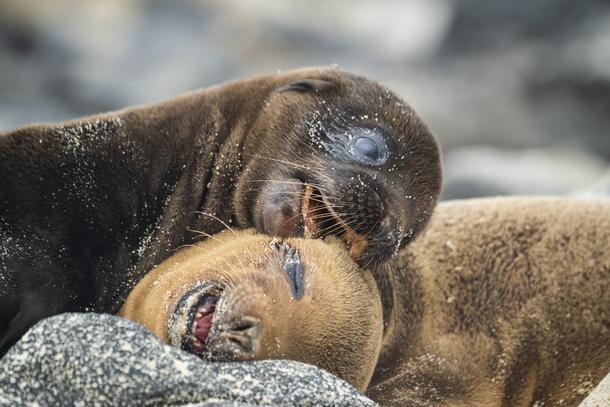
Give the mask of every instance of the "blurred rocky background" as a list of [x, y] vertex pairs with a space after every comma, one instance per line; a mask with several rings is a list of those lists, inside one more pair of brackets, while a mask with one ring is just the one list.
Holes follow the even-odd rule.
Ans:
[[254, 74], [310, 65], [331, 64], [369, 76], [393, 89], [412, 105], [437, 134], [445, 151], [445, 199], [502, 194], [578, 194], [601, 196], [610, 194], [610, 2], [601, 0], [400, 0], [378, 1], [356, 0], [265, 0], [98, 0], [0, 0], [0, 131], [35, 121], [54, 121], [163, 99], [184, 91]]

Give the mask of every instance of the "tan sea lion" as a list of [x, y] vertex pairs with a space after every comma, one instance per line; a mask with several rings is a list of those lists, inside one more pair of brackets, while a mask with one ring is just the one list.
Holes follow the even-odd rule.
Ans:
[[129, 295], [119, 314], [143, 324], [165, 342], [212, 360], [290, 359], [313, 364], [332, 372], [364, 392], [374, 369], [381, 345], [382, 331], [381, 305], [375, 281], [370, 273], [361, 271], [351, 258], [343, 244], [331, 237], [326, 241], [303, 239], [275, 239], [249, 231], [232, 232], [227, 231], [197, 245], [181, 251], [157, 267], [141, 280]]
[[[290, 255], [269, 237], [247, 234], [224, 243], [210, 241], [172, 257], [135, 287], [121, 314], [143, 323], [164, 340], [199, 354], [203, 349], [220, 359], [284, 357], [312, 363], [338, 374], [362, 390], [369, 377], [371, 362], [380, 358], [366, 395], [387, 406], [525, 406], [576, 405], [610, 369], [610, 202], [543, 198], [502, 198], [441, 203], [425, 232], [399, 255], [384, 276], [393, 276], [380, 291], [394, 296], [382, 302], [391, 306], [381, 349], [379, 344], [380, 314], [377, 289], [370, 274], [354, 265], [339, 241], [288, 240], [298, 251], [309, 285], [304, 291], [294, 268], [285, 269]], [[191, 320], [174, 316], [184, 314], [182, 305], [175, 306], [191, 288], [230, 272], [240, 274], [240, 294], [227, 296], [233, 312], [219, 319], [209, 313], [210, 305], [204, 300], [199, 309], [206, 343], [184, 342], [185, 328], [197, 331]], [[274, 326], [298, 328], [268, 331], [256, 356], [241, 349], [251, 345], [250, 338], [228, 331], [239, 344], [236, 349], [210, 338], [226, 321], [239, 321], [257, 311], [255, 319]], [[250, 322], [232, 325], [244, 330], [257, 332]], [[263, 343], [277, 343], [289, 345], [280, 349]], [[303, 302], [297, 298], [300, 292], [306, 292]]]
[[418, 239], [402, 251], [388, 273], [393, 299], [383, 301], [393, 305], [385, 331], [383, 349], [367, 395], [385, 406], [576, 406], [610, 370], [610, 200], [591, 201], [554, 198], [500, 198], [449, 202], [440, 204], [427, 228]]
[[0, 355], [35, 322], [47, 316], [70, 311], [116, 312], [135, 283], [181, 245], [192, 243], [199, 235], [195, 230], [214, 235], [228, 224], [281, 236], [301, 236], [305, 229], [300, 216], [307, 185], [314, 200], [311, 236], [338, 235], [349, 243], [351, 255], [361, 264], [383, 264], [425, 226], [440, 191], [440, 153], [433, 135], [408, 105], [386, 88], [361, 76], [330, 68], [309, 68], [262, 76], [212, 87], [159, 103], [53, 124], [32, 125], [0, 134]]

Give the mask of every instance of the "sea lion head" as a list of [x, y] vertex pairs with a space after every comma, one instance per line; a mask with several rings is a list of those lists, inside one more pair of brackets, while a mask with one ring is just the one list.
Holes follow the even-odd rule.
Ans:
[[348, 243], [352, 257], [362, 265], [384, 262], [415, 237], [428, 221], [439, 194], [441, 182], [440, 155], [438, 145], [429, 129], [408, 105], [389, 90], [366, 78], [335, 69], [304, 69], [275, 76], [272, 89], [268, 94], [261, 112], [247, 132], [244, 149], [245, 167], [237, 185], [234, 200], [238, 221], [271, 235], [318, 237], [336, 235]]
[[290, 359], [312, 364], [331, 372], [364, 391], [372, 375], [381, 346], [382, 330], [381, 303], [372, 273], [360, 271], [339, 239], [330, 238], [326, 241], [309, 239], [277, 239], [247, 231], [222, 233], [172, 256], [151, 272], [133, 289], [119, 314], [143, 324], [164, 341], [210, 360]]

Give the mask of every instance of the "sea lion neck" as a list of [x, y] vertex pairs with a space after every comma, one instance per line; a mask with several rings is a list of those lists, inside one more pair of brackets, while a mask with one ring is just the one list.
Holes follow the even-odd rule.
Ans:
[[[130, 129], [126, 136], [130, 141], [139, 145], [142, 152], [139, 162], [155, 164], [144, 167], [141, 178], [147, 181], [146, 187], [133, 192], [137, 194], [135, 213], [152, 213], [149, 219], [135, 220], [131, 228], [136, 231], [133, 241], [138, 247], [129, 247], [139, 254], [131, 266], [136, 275], [141, 275], [170, 255], [179, 246], [189, 244], [198, 239], [203, 231], [207, 234], [214, 234], [235, 223], [232, 197], [235, 184], [247, 159], [242, 153], [248, 130], [255, 119], [257, 110], [264, 102], [264, 97], [250, 97], [247, 104], [242, 102], [255, 93], [253, 88], [242, 84], [228, 84], [186, 94], [165, 102], [125, 111], [121, 116], [123, 127]], [[139, 225], [143, 223], [147, 225], [143, 230]], [[151, 109], [156, 113], [151, 118]]]
[[425, 294], [421, 276], [417, 270], [409, 266], [409, 261], [413, 261], [407, 249], [403, 249], [397, 258], [387, 263], [373, 273], [380, 293], [383, 319], [383, 338], [377, 366], [371, 379], [370, 386], [380, 383], [396, 374], [396, 370], [400, 365], [401, 359], [397, 359], [395, 355], [410, 355], [409, 347], [413, 352], [419, 344], [419, 335], [424, 312], [423, 299]]

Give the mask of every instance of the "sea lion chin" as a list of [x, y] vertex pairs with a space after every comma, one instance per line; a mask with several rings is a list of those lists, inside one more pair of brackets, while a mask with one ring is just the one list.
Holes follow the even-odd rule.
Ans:
[[180, 251], [149, 273], [131, 292], [118, 314], [143, 324], [165, 342], [209, 360], [235, 360], [290, 359], [312, 364], [332, 372], [364, 392], [377, 362], [383, 330], [381, 304], [376, 284], [371, 273], [362, 271], [353, 261], [341, 242], [331, 236], [325, 240], [272, 238], [249, 231], [224, 232], [209, 240]]

